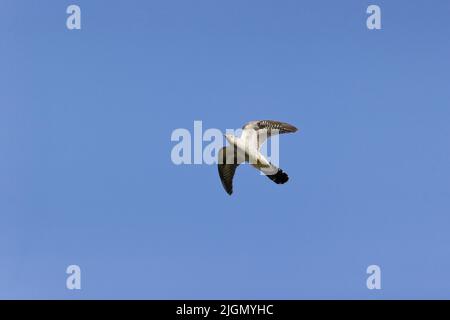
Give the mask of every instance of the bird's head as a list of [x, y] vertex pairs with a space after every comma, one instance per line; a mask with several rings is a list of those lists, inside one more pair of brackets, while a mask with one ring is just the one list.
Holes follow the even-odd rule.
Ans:
[[235, 143], [234, 142], [235, 137], [231, 134], [224, 134], [225, 137], [227, 141], [231, 144]]

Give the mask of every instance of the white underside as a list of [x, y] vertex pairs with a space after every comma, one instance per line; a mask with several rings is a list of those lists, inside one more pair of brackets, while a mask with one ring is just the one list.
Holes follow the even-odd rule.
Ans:
[[238, 157], [238, 163], [244, 163], [246, 158], [250, 164], [257, 169], [261, 171], [265, 174], [270, 175], [277, 173], [278, 168], [271, 164], [269, 160], [259, 151], [259, 146], [256, 138], [252, 135], [246, 134], [244, 129], [244, 131], [241, 138], [233, 136], [227, 136], [227, 139], [230, 145], [234, 145], [237, 147]]

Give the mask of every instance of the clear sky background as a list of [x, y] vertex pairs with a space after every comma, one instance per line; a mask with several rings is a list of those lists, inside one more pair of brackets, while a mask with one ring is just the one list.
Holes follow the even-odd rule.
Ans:
[[[192, 1], [34, 1], [0, 0], [0, 298], [148, 298], [153, 299], [278, 298], [450, 298], [450, 1], [444, 1], [225, 1], [196, 0]], [[193, 120], [202, 120], [204, 128], [237, 128], [254, 119], [273, 119], [290, 122], [301, 129], [297, 134], [281, 136], [281, 167], [291, 176], [288, 183], [279, 187], [248, 166], [239, 167], [235, 179], [235, 193], [230, 198], [222, 188], [215, 165], [174, 166], [170, 159], [172, 131], [177, 128], [193, 129]], [[77, 263], [82, 269], [82, 291], [66, 290], [66, 266]], [[82, 7], [82, 31], [66, 30], [66, 7], [72, 3]], [[382, 31], [369, 31], [366, 27], [367, 5], [379, 4], [382, 11]], [[382, 269], [382, 291], [366, 289], [366, 268], [375, 263]]]

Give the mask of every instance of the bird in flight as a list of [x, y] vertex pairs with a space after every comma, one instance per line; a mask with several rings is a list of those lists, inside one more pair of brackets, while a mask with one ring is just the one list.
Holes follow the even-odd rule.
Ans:
[[264, 173], [269, 179], [278, 184], [284, 184], [289, 180], [288, 175], [282, 170], [271, 163], [260, 151], [260, 147], [269, 137], [278, 134], [297, 132], [297, 128], [287, 123], [269, 120], [261, 120], [257, 121], [252, 121], [243, 126], [241, 138], [230, 134], [224, 134], [230, 146], [221, 148], [218, 155], [218, 171], [223, 186], [226, 192], [231, 195], [233, 191], [233, 179], [237, 167], [244, 162], [248, 162], [254, 167]]

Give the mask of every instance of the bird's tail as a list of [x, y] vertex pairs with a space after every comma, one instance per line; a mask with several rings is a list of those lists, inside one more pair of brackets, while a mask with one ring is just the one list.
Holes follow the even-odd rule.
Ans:
[[271, 175], [267, 174], [266, 176], [271, 180], [277, 184], [282, 184], [286, 183], [289, 179], [288, 175], [282, 170], [278, 168], [278, 169], [276, 173]]

